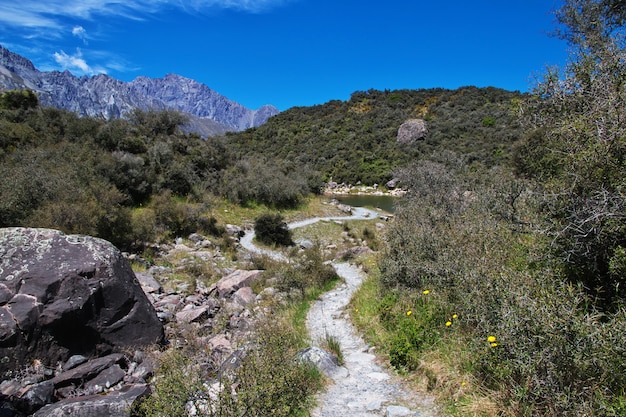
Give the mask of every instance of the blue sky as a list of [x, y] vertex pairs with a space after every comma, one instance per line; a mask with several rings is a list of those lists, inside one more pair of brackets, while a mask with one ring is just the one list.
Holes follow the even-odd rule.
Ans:
[[427, 1], [411, 0], [82, 0], [0, 0], [0, 44], [30, 59], [40, 71], [67, 70], [78, 76], [106, 73], [120, 80], [130, 81], [138, 76], [161, 77], [169, 73], [176, 73], [204, 83], [217, 92], [252, 109], [271, 103], [283, 111], [292, 106], [308, 106], [336, 99], [345, 100], [356, 90], [476, 86], [492, 86], [527, 92], [534, 80], [549, 65], [563, 65], [567, 58], [567, 44], [548, 35], [555, 27], [552, 11], [559, 6], [558, 0]]

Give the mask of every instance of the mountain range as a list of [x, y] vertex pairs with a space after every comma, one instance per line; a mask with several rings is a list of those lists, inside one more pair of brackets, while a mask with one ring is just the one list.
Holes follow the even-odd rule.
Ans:
[[41, 105], [70, 110], [82, 116], [101, 117], [111, 119], [123, 117], [130, 111], [136, 108], [143, 110], [176, 110], [188, 115], [189, 123], [183, 128], [189, 132], [194, 132], [206, 137], [230, 131], [240, 131], [264, 124], [268, 118], [279, 113], [278, 109], [270, 105], [263, 106], [256, 110], [252, 110], [214, 91], [206, 85], [180, 75], [170, 74], [162, 78], [139, 77], [130, 82], [121, 81], [105, 74], [77, 77], [67, 71], [39, 71], [31, 61], [5, 48], [0, 45], [0, 90], [19, 89], [27, 88], [37, 92]]

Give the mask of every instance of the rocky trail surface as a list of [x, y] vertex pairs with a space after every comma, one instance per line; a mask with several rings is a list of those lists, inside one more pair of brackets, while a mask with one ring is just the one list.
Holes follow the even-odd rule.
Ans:
[[330, 374], [333, 383], [318, 399], [319, 406], [312, 413], [312, 417], [363, 417], [386, 416], [391, 417], [408, 416], [433, 417], [437, 415], [431, 399], [406, 391], [388, 370], [379, 364], [372, 350], [356, 332], [345, 309], [354, 293], [361, 284], [365, 276], [359, 268], [347, 263], [334, 263], [338, 275], [345, 281], [334, 289], [324, 294], [311, 308], [307, 317], [307, 325], [311, 338], [319, 343], [323, 343], [327, 334], [333, 337], [339, 342], [345, 364]]
[[[318, 407], [310, 413], [312, 417], [374, 417], [378, 416], [393, 417], [409, 416], [420, 417], [433, 417], [437, 415], [432, 399], [404, 389], [395, 376], [386, 368], [380, 364], [373, 352], [356, 331], [350, 321], [346, 308], [354, 294], [365, 278], [365, 274], [357, 266], [344, 262], [336, 262], [332, 264], [343, 282], [334, 289], [322, 295], [312, 306], [307, 316], [307, 327], [314, 345], [323, 345], [327, 335], [331, 336], [340, 343], [344, 364], [326, 372], [333, 382], [318, 397]], [[290, 229], [306, 226], [318, 221], [341, 220], [369, 220], [378, 217], [377, 212], [361, 208], [354, 208], [352, 216], [314, 218], [289, 224]], [[253, 243], [254, 234], [249, 232], [241, 240], [242, 246], [251, 251], [269, 256], [279, 260], [288, 260], [282, 253], [256, 247]]]

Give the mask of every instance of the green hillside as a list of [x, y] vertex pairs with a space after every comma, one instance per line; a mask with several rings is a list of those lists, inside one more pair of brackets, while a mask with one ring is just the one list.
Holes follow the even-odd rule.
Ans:
[[[384, 184], [392, 178], [394, 171], [414, 160], [430, 155], [435, 151], [450, 150], [466, 156], [470, 162], [477, 161], [489, 167], [509, 159], [511, 146], [520, 136], [520, 126], [512, 110], [512, 103], [521, 98], [521, 94], [494, 88], [464, 87], [456, 90], [435, 89], [355, 92], [348, 101], [334, 101], [311, 107], [294, 107], [272, 118], [261, 127], [227, 135], [227, 142], [232, 152], [240, 158], [276, 158], [297, 168], [306, 167], [320, 173], [325, 181], [372, 184]], [[397, 143], [397, 132], [401, 124], [411, 118], [421, 118], [427, 122], [428, 134], [425, 140], [409, 144]]]

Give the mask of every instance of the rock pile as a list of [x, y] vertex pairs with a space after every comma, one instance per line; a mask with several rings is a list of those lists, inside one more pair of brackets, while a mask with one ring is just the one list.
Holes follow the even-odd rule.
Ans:
[[[0, 385], [0, 416], [129, 416], [132, 405], [150, 393], [149, 380], [155, 368], [152, 352], [168, 336], [167, 343], [178, 345], [187, 342], [180, 335], [180, 327], [194, 327], [201, 336], [194, 342], [210, 347], [210, 363], [218, 369], [228, 358], [238, 354], [236, 341], [241, 339], [251, 324], [251, 310], [259, 299], [276, 295], [270, 290], [257, 296], [250, 287], [263, 273], [257, 270], [221, 270], [223, 277], [208, 287], [199, 279], [192, 285], [182, 282], [165, 289], [159, 280], [176, 273], [175, 268], [155, 267], [134, 275], [127, 260], [109, 242], [86, 236], [75, 236], [48, 229], [0, 228], [0, 353], [3, 381]], [[186, 243], [180, 240], [164, 249], [172, 254], [183, 252], [193, 262], [223, 261], [220, 251], [205, 237], [193, 233]], [[232, 234], [236, 240], [241, 232]]]

